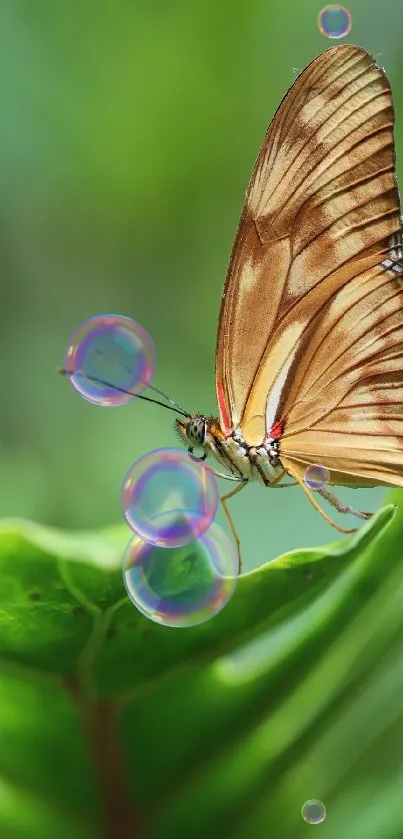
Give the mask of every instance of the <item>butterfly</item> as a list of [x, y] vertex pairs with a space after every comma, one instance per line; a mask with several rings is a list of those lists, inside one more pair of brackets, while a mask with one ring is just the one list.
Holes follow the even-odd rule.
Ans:
[[318, 494], [340, 512], [350, 512], [365, 520], [372, 515], [343, 504], [326, 486], [313, 493], [304, 478], [307, 468], [319, 463], [329, 472], [328, 484], [354, 487], [403, 486], [403, 240], [393, 138], [394, 117], [390, 85], [385, 74], [366, 51], [354, 45], [337, 45], [320, 54], [301, 72], [279, 106], [265, 136], [251, 176], [227, 272], [220, 310], [216, 349], [216, 388], [219, 418], [198, 414], [175, 420], [177, 431], [191, 453], [198, 446], [224, 468], [237, 486], [221, 499], [240, 552], [240, 544], [226, 501], [252, 480], [270, 487], [299, 484], [315, 508], [340, 532], [346, 533], [317, 502]]

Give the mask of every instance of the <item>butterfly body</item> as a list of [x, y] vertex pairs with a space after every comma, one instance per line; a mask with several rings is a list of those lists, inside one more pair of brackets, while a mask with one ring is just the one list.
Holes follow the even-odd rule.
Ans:
[[249, 446], [244, 439], [239, 428], [227, 435], [223, 431], [219, 423], [218, 419], [197, 414], [186, 423], [176, 419], [176, 427], [182, 439], [186, 442], [191, 453], [196, 446], [202, 446], [204, 450], [203, 459], [210, 456], [222, 466], [227, 469], [230, 474], [240, 481], [260, 481], [267, 486], [273, 483], [284, 471], [280, 460], [278, 439], [269, 437], [261, 446]]

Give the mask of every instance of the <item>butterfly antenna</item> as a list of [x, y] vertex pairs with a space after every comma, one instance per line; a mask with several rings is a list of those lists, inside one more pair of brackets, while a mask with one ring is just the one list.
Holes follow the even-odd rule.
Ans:
[[[82, 373], [87, 379], [95, 383], [103, 385], [112, 388], [118, 392], [122, 393], [159, 405], [176, 413], [178, 413], [186, 418], [190, 418], [191, 415], [178, 407], [173, 407], [177, 403], [168, 404], [144, 395], [136, 393], [107, 381], [99, 377], [87, 374], [84, 370], [78, 370], [72, 371], [62, 368], [58, 368], [57, 372], [68, 377], [74, 374]], [[157, 390], [154, 387], [153, 390]]]
[[[162, 391], [149, 383], [146, 387], [161, 396], [176, 410], [182, 413], [183, 415], [190, 416], [174, 400]], [[115, 360], [110, 359], [102, 350], [97, 349], [96, 353], [104, 358], [108, 361], [112, 361], [118, 366], [122, 369], [131, 374], [132, 372], [129, 367], [122, 363]]]

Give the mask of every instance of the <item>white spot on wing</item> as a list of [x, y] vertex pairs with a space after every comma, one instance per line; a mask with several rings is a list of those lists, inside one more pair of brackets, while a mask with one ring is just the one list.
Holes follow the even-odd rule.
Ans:
[[241, 295], [248, 294], [253, 288], [254, 284], [256, 280], [256, 272], [253, 266], [252, 260], [249, 260], [244, 263], [239, 279], [238, 291]]

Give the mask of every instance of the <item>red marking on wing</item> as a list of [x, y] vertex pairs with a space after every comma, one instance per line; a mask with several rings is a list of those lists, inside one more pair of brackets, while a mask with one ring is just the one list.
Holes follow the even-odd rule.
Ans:
[[284, 425], [281, 421], [276, 421], [272, 426], [269, 433], [270, 438], [277, 440], [280, 438], [283, 432]]
[[218, 400], [220, 415], [220, 424], [223, 432], [228, 436], [232, 430], [226, 406], [224, 391], [223, 386], [221, 382], [217, 381], [216, 384], [217, 400]]

